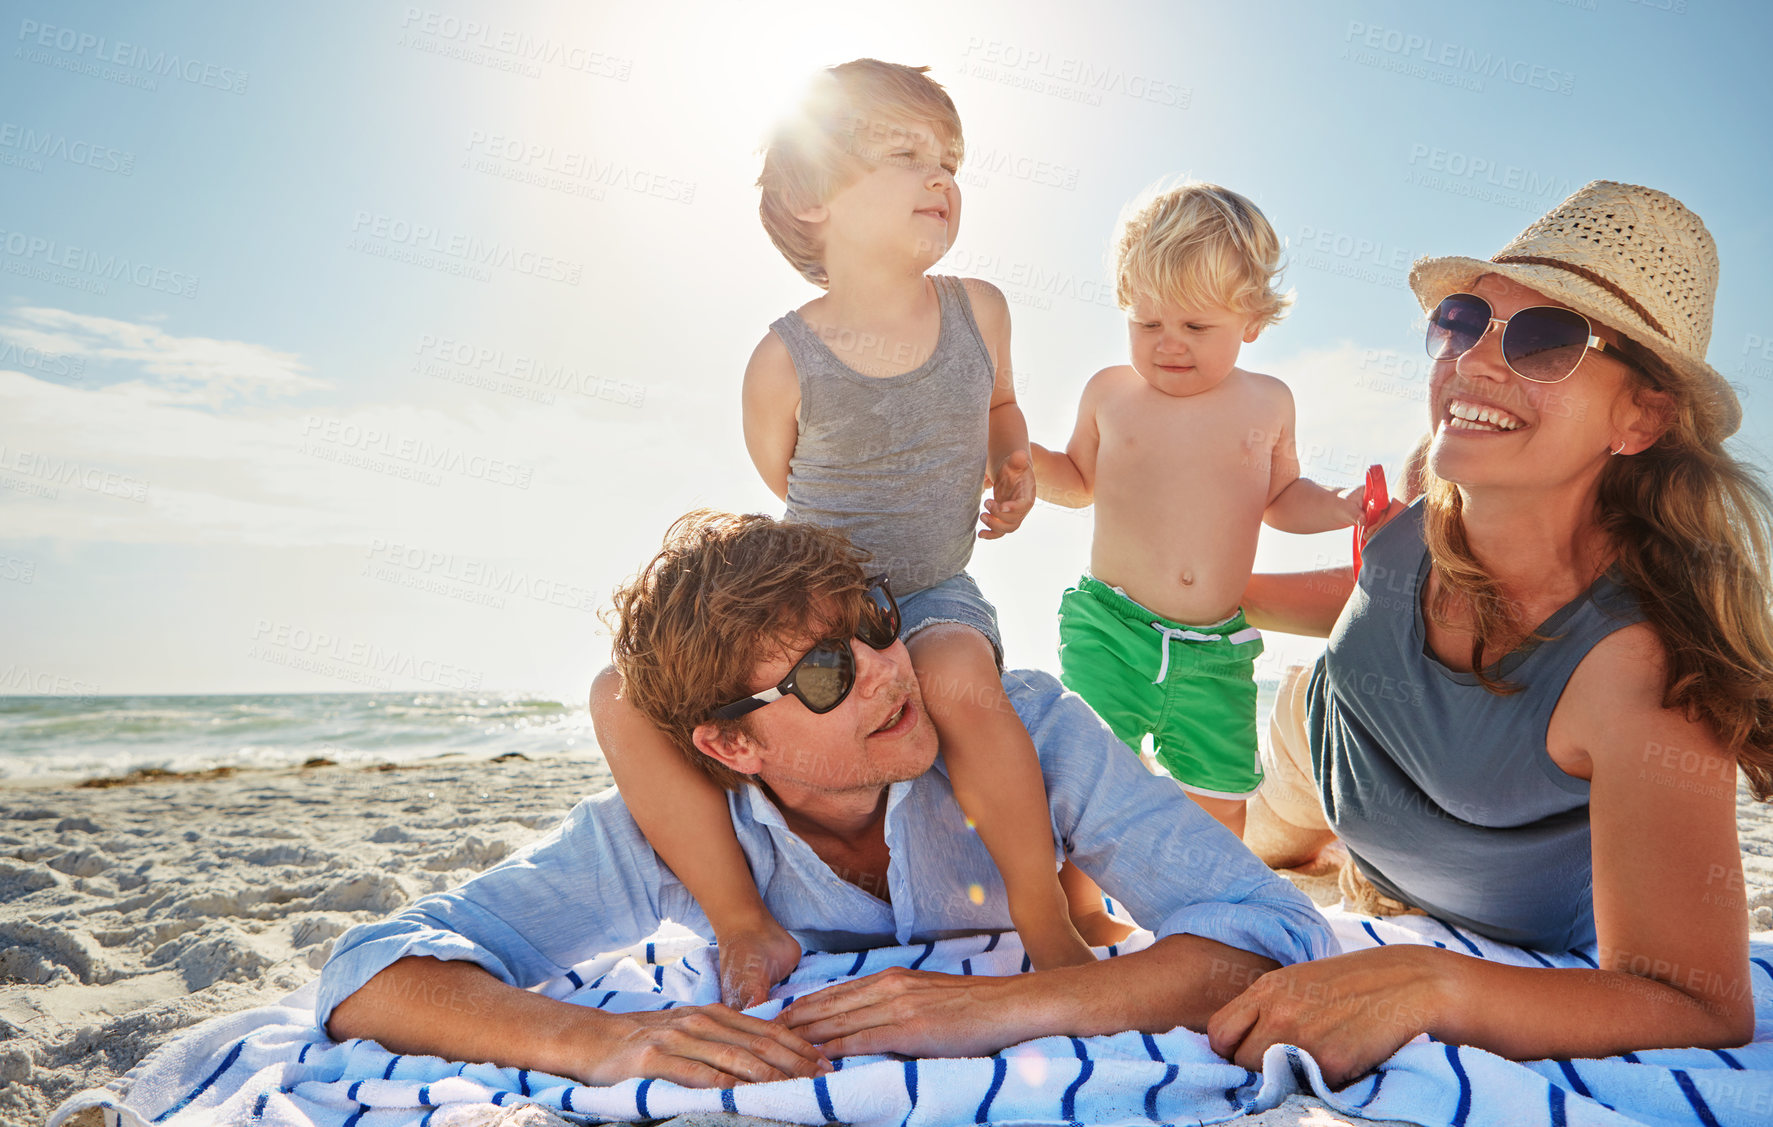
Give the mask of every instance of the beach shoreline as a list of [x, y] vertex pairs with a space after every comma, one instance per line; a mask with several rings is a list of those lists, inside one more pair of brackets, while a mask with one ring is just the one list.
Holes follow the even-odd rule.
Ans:
[[[610, 785], [609, 769], [595, 753], [489, 759], [457, 753], [418, 761], [141, 775], [105, 786], [36, 778], [0, 781], [0, 1125], [38, 1124], [73, 1092], [110, 1083], [181, 1031], [209, 1017], [275, 1002], [315, 977], [337, 936], [353, 925], [384, 917], [420, 895], [449, 888], [509, 855], [551, 828], [577, 801]], [[1773, 928], [1773, 809], [1743, 797], [1738, 810], [1752, 927]], [[1295, 1101], [1248, 1123], [1338, 1123], [1316, 1101]]]

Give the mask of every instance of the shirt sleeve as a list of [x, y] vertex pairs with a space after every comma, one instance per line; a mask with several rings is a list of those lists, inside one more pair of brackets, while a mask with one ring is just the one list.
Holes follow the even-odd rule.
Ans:
[[1160, 938], [1178, 934], [1194, 934], [1289, 964], [1340, 953], [1327, 922], [1307, 897], [1260, 861], [1237, 837], [1193, 803], [1173, 780], [1152, 774], [1079, 696], [1066, 690], [1048, 673], [1021, 672], [1006, 675], [1006, 686], [1039, 751], [1055, 827], [1072, 861]]
[[340, 937], [322, 971], [315, 1012], [322, 1029], [334, 1008], [390, 964], [410, 955], [473, 962], [507, 984], [526, 988], [560, 975], [587, 958], [636, 943], [655, 932], [668, 910], [679, 906], [681, 888], [645, 841], [614, 787], [580, 802], [550, 834], [489, 870], [446, 892], [423, 897], [389, 919], [354, 927]]

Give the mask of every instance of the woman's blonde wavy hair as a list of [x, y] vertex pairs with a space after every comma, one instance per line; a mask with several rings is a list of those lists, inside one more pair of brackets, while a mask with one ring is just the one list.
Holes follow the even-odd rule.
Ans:
[[[1769, 567], [1773, 560], [1773, 500], [1758, 468], [1737, 460], [1719, 443], [1702, 440], [1691, 396], [1682, 396], [1682, 385], [1653, 353], [1622, 337], [1634, 403], [1653, 410], [1652, 393], [1667, 395], [1667, 431], [1649, 448], [1631, 457], [1609, 458], [1598, 487], [1596, 518], [1617, 554], [1612, 572], [1637, 595], [1642, 612], [1663, 643], [1668, 665], [1662, 705], [1710, 725], [1741, 767], [1757, 800], [1773, 800], [1773, 607], [1769, 600]], [[1472, 666], [1487, 690], [1505, 694], [1520, 689], [1483, 666], [1483, 654], [1542, 639], [1520, 620], [1505, 592], [1472, 553], [1463, 528], [1459, 490], [1429, 473], [1424, 516], [1425, 539], [1441, 586], [1428, 611], [1438, 624], [1472, 632]], [[1462, 603], [1472, 621], [1454, 624], [1453, 613]]]

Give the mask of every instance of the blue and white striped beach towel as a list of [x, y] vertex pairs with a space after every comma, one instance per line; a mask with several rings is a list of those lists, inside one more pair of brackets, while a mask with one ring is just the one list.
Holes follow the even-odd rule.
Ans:
[[[129, 1126], [259, 1123], [297, 1127], [383, 1127], [395, 1124], [433, 1125], [473, 1109], [533, 1103], [572, 1121], [660, 1119], [691, 1112], [721, 1110], [805, 1124], [844, 1123], [865, 1127], [912, 1127], [976, 1123], [1141, 1125], [1220, 1122], [1276, 1106], [1293, 1093], [1316, 1096], [1342, 1115], [1425, 1124], [1675, 1124], [1725, 1127], [1773, 1122], [1773, 941], [1752, 945], [1757, 1040], [1740, 1050], [1652, 1050], [1599, 1060], [1511, 1062], [1488, 1053], [1418, 1038], [1378, 1069], [1338, 1092], [1327, 1089], [1310, 1055], [1284, 1045], [1270, 1049], [1258, 1074], [1215, 1057], [1202, 1036], [1188, 1031], [1032, 1040], [985, 1059], [850, 1058], [829, 1076], [707, 1091], [644, 1079], [596, 1089], [537, 1072], [389, 1053], [372, 1041], [331, 1042], [313, 1024], [311, 985], [277, 1005], [218, 1018], [196, 1027], [148, 1057], [112, 1090], [81, 1092], [58, 1108], [48, 1127], [89, 1106], [108, 1108], [107, 1122]], [[656, 942], [587, 963], [544, 988], [551, 995], [623, 1012], [716, 1001], [715, 952], [689, 937]], [[770, 1017], [793, 995], [897, 965], [964, 974], [1007, 974], [1024, 967], [1014, 935], [967, 938], [856, 954], [811, 954], [773, 1002], [750, 1012]], [[1593, 966], [1592, 951], [1552, 955], [1495, 944], [1425, 917], [1375, 918], [1328, 912], [1346, 950], [1396, 943], [1430, 943], [1521, 966]], [[1126, 950], [1150, 943], [1140, 932]]]

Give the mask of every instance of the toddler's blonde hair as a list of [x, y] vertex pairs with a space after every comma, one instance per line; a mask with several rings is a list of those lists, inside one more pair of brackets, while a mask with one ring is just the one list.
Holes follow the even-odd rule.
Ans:
[[1263, 329], [1281, 319], [1294, 297], [1276, 289], [1282, 269], [1280, 239], [1260, 209], [1246, 197], [1216, 184], [1189, 180], [1171, 187], [1152, 189], [1131, 203], [1123, 214], [1114, 246], [1114, 266], [1117, 302], [1129, 310], [1141, 296], [1194, 309], [1221, 307], [1259, 319]]
[[762, 190], [759, 208], [762, 222], [773, 243], [801, 275], [823, 288], [828, 285], [821, 242], [814, 228], [796, 217], [797, 212], [823, 204], [870, 166], [869, 153], [883, 147], [887, 132], [909, 125], [929, 125], [958, 165], [965, 149], [958, 113], [942, 86], [927, 76], [929, 67], [912, 67], [866, 58], [828, 68], [816, 74], [798, 104], [774, 127], [766, 143], [762, 170], [756, 185]]

